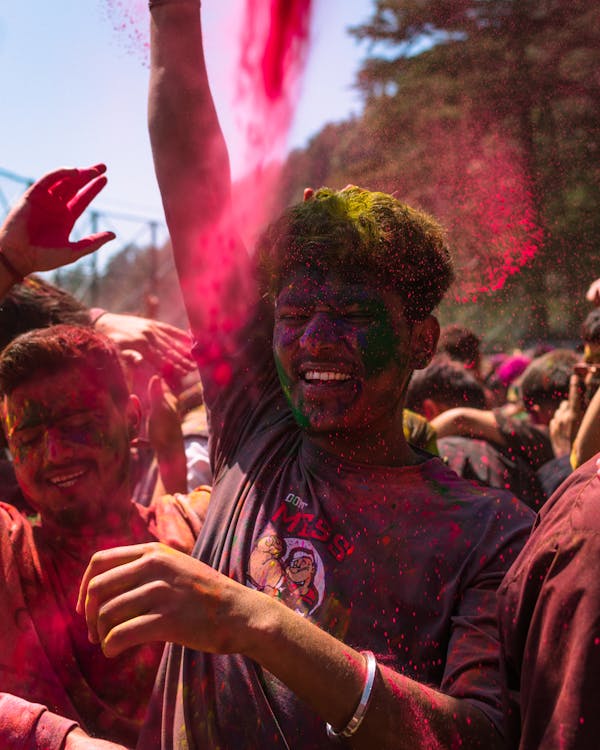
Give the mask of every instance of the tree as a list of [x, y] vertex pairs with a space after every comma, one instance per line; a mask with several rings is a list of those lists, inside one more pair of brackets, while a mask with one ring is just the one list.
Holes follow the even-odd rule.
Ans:
[[[450, 224], [454, 241], [470, 250], [462, 255], [462, 270], [468, 269], [465, 260], [476, 257], [475, 248], [504, 233], [493, 262], [497, 265], [517, 215], [509, 211], [508, 222], [498, 224], [510, 204], [525, 200], [527, 206], [518, 220], [527, 231], [514, 238], [525, 252], [509, 261], [501, 287], [523, 259], [530, 264], [519, 280], [532, 302], [529, 330], [524, 335], [548, 335], [550, 283], [572, 298], [597, 272], [598, 208], [598, 165], [589, 160], [598, 143], [600, 11], [589, 1], [540, 0], [377, 0], [371, 20], [353, 31], [358, 38], [370, 40], [373, 50], [382, 49], [385, 55], [370, 55], [358, 79], [366, 101], [365, 117], [378, 129], [385, 131], [390, 112], [410, 108], [414, 113], [412, 126], [405, 130], [406, 117], [396, 119], [406, 140], [421, 140], [420, 156], [432, 169], [430, 179], [436, 190], [421, 190], [422, 202]], [[490, 201], [490, 187], [497, 178], [505, 179], [504, 189], [497, 192], [498, 202]], [[475, 274], [485, 280], [485, 262], [474, 261]], [[459, 209], [454, 215], [443, 202], [458, 198]], [[573, 245], [588, 263], [572, 263]], [[462, 186], [448, 177], [455, 168], [461, 176]], [[572, 316], [581, 318], [581, 310], [571, 304]], [[446, 156], [441, 160], [440, 137], [446, 145]], [[535, 258], [530, 250], [539, 245]]]

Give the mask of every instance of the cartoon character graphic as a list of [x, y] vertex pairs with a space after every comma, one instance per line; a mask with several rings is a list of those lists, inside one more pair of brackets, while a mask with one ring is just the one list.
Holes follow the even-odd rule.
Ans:
[[286, 605], [303, 615], [311, 614], [323, 601], [324, 587], [324, 568], [320, 557], [310, 541], [298, 539], [283, 539], [271, 530], [259, 538], [250, 556], [248, 572], [248, 583], [253, 587], [271, 596], [280, 598]]
[[249, 566], [249, 578], [254, 587], [271, 596], [279, 596], [279, 591], [284, 587], [285, 571], [280, 561], [286, 547], [282, 539], [275, 534], [268, 534], [260, 538], [255, 548], [250, 555]]
[[319, 596], [318, 591], [314, 583], [317, 568], [314, 551], [307, 547], [296, 547], [291, 550], [284, 564], [286, 586], [283, 598], [287, 605], [298, 611], [308, 614], [318, 602]]

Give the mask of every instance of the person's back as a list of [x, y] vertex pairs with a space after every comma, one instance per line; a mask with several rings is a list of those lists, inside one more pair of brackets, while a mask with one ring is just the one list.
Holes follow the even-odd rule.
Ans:
[[[546, 498], [535, 473], [521, 456], [509, 452], [508, 447], [485, 439], [459, 435], [448, 435], [437, 440], [439, 454], [449, 466], [463, 478], [480, 482], [488, 486], [509, 491], [534, 509], [541, 506]], [[481, 410], [486, 410], [486, 396], [482, 385], [462, 366], [443, 355], [437, 355], [428, 367], [413, 374], [407, 392], [407, 406], [419, 412], [430, 420], [434, 420], [449, 409], [467, 408]]]
[[571, 475], [557, 490], [541, 511], [529, 541], [508, 573], [499, 591], [499, 621], [509, 690], [520, 693], [520, 708], [509, 715], [510, 738], [512, 745], [523, 750], [558, 748], [565, 750], [596, 750], [600, 733], [600, 716], [598, 709], [600, 662], [600, 634], [598, 627], [600, 612], [600, 582], [597, 565], [600, 553], [600, 481], [597, 464], [598, 457], [594, 457]]

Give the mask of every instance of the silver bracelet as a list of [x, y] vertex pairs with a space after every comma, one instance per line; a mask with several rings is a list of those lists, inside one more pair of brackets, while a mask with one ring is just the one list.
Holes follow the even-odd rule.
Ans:
[[326, 725], [327, 736], [331, 739], [337, 740], [353, 736], [358, 729], [364, 718], [368, 708], [371, 696], [376, 670], [377, 663], [374, 654], [370, 651], [363, 651], [362, 654], [366, 660], [366, 678], [361, 697], [357, 707], [353, 715], [344, 729], [337, 731], [328, 723]]

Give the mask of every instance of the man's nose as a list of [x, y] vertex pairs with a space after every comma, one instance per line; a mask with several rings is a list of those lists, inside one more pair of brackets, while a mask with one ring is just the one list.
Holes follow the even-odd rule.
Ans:
[[45, 438], [45, 460], [49, 463], [60, 463], [66, 459], [72, 458], [74, 454], [73, 447], [60, 430], [53, 427], [46, 429]]
[[304, 330], [300, 339], [300, 345], [307, 351], [314, 354], [323, 349], [336, 344], [339, 340], [340, 332], [338, 323], [328, 314], [321, 312], [317, 312], [311, 317]]

